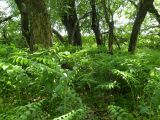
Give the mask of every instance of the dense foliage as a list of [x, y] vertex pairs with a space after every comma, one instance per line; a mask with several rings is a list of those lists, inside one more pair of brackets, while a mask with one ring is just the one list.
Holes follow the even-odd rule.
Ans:
[[117, 50], [116, 55], [107, 55], [105, 48], [86, 48], [81, 50], [70, 46], [66, 47], [61, 45], [57, 45], [49, 50], [40, 50], [31, 54], [25, 50], [21, 50], [12, 46], [1, 45], [0, 71], [1, 75], [0, 83], [1, 87], [0, 94], [0, 112], [1, 110], [0, 118], [5, 120], [16, 119], [14, 120], [52, 119], [57, 120], [61, 119], [72, 120], [91, 119], [89, 120], [110, 119], [126, 120], [143, 119], [160, 119], [160, 100], [160, 82], [159, 60], [160, 62], [159, 49], [151, 49], [143, 47], [137, 51], [136, 55], [131, 55], [125, 52], [125, 50]]
[[[160, 23], [160, 4], [159, 0], [39, 0], [38, 2], [34, 0], [2, 0], [3, 2], [0, 1], [0, 120], [160, 120], [160, 31], [159, 27]], [[7, 8], [3, 7], [7, 4]]]

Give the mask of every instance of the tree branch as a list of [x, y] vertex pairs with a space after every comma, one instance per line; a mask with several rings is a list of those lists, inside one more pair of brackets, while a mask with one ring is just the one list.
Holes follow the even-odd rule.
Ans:
[[146, 27], [143, 29], [141, 29], [141, 31], [145, 31], [150, 29], [159, 28], [160, 28], [160, 25], [156, 25], [154, 26], [150, 26]]
[[79, 18], [79, 21], [86, 18], [87, 17], [91, 14], [91, 11], [88, 12], [84, 14], [84, 15]]
[[[154, 15], [160, 26], [160, 15], [154, 5], [153, 6], [152, 4], [151, 9], [149, 9], [149, 12]], [[132, 0], [127, 0], [136, 7], [137, 10], [139, 6]]]
[[133, 0], [128, 0], [130, 3], [134, 5], [136, 9], [139, 7]]
[[155, 16], [157, 21], [158, 21], [158, 22], [160, 26], [160, 15], [154, 5], [152, 5], [151, 9], [148, 11], [151, 13]]
[[61, 42], [64, 43], [64, 39], [62, 35], [56, 30], [53, 28], [52, 29], [52, 33], [54, 33]]
[[15, 15], [11, 15], [7, 17], [0, 20], [0, 24], [2, 24], [4, 22], [11, 20], [14, 16]]

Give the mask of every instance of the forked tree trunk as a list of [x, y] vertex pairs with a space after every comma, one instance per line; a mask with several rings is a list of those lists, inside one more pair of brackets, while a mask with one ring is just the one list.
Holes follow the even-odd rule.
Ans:
[[[109, 32], [108, 46], [110, 55], [111, 54], [113, 54], [113, 42], [115, 41], [119, 49], [120, 49], [120, 46], [115, 36], [114, 31], [114, 26], [113, 13], [110, 13], [112, 15], [109, 15], [109, 11], [110, 12], [112, 12], [108, 10], [111, 8], [107, 8], [106, 5], [106, 0], [102, 0], [102, 4], [105, 17], [106, 22], [108, 25], [109, 29], [108, 34]], [[110, 6], [109, 4], [108, 6]]]
[[114, 33], [114, 23], [113, 18], [111, 21], [110, 18], [109, 13], [108, 13], [106, 5], [106, 0], [102, 0], [103, 9], [105, 16], [106, 23], [108, 24], [109, 30], [109, 36], [108, 43], [109, 53], [113, 54], [113, 47]]
[[141, 26], [144, 20], [147, 13], [151, 8], [153, 4], [154, 0], [141, 0], [140, 3], [139, 9], [134, 23], [132, 30], [130, 41], [128, 51], [133, 53], [135, 51], [137, 40], [138, 35], [140, 31]]
[[98, 46], [103, 45], [104, 45], [104, 43], [102, 39], [102, 36], [100, 30], [99, 23], [99, 19], [97, 15], [98, 15], [97, 11], [96, 10], [96, 1], [94, 0], [90, 0], [91, 9], [92, 9], [91, 13], [92, 21], [92, 26], [91, 26], [96, 38], [96, 42]]
[[67, 11], [63, 11], [63, 14], [61, 16], [62, 22], [64, 25], [66, 29], [67, 30], [69, 43], [74, 45], [77, 46], [82, 46], [81, 34], [80, 31], [79, 22], [76, 11], [75, 4], [75, 0], [71, 0], [67, 1], [64, 2], [66, 2], [66, 6], [70, 6], [67, 9]]

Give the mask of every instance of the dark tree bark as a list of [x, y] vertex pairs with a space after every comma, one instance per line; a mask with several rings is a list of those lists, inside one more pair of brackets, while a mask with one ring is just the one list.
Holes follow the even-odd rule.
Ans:
[[102, 0], [103, 9], [105, 16], [106, 23], [108, 24], [109, 29], [108, 34], [109, 32], [109, 38], [108, 43], [109, 53], [113, 54], [113, 42], [115, 41], [117, 45], [119, 48], [120, 50], [120, 46], [115, 36], [114, 31], [114, 26], [113, 13], [110, 13], [111, 15], [111, 17], [110, 17], [109, 12], [112, 12], [108, 10], [111, 8], [107, 8], [106, 5], [106, 0]]
[[22, 33], [23, 35], [26, 39], [31, 51], [35, 50], [35, 46], [36, 44], [40, 44], [44, 47], [47, 48], [51, 46], [52, 44], [52, 40], [51, 25], [50, 20], [46, 6], [43, 0], [39, 0], [38, 2], [34, 0], [15, 0], [16, 3], [21, 14], [21, 23]]
[[64, 25], [66, 29], [67, 30], [69, 43], [74, 45], [77, 46], [82, 46], [81, 34], [80, 31], [79, 22], [76, 11], [75, 4], [75, 0], [68, 0], [70, 1], [65, 1], [66, 6], [69, 6], [65, 12], [64, 10], [62, 16], [61, 14], [62, 22]]
[[144, 20], [147, 13], [151, 8], [153, 4], [154, 0], [141, 0], [140, 3], [139, 10], [138, 10], [136, 18], [133, 26], [130, 40], [128, 51], [130, 52], [134, 52], [135, 50], [136, 45], [137, 41], [137, 38], [140, 31], [141, 26]]
[[96, 1], [94, 0], [90, 0], [91, 10], [92, 8], [91, 15], [92, 19], [91, 17], [92, 21], [92, 26], [91, 27], [94, 33], [96, 38], [96, 42], [98, 46], [104, 45], [104, 43], [102, 39], [102, 36], [100, 31], [99, 22], [98, 14], [96, 8]]
[[31, 39], [34, 44], [40, 44], [44, 46], [46, 48], [50, 48], [48, 47], [52, 46], [52, 33], [50, 19], [44, 0], [34, 1], [36, 0], [27, 0], [29, 1], [28, 5], [29, 3], [29, 9], [30, 23]]
[[30, 37], [29, 22], [29, 14], [27, 10], [27, 7], [23, 1], [24, 0], [15, 0], [15, 4], [16, 3], [18, 8], [20, 12], [21, 18], [21, 28], [22, 34], [25, 38], [28, 46], [30, 49], [30, 51], [33, 51], [33, 46], [34, 46], [31, 41]]

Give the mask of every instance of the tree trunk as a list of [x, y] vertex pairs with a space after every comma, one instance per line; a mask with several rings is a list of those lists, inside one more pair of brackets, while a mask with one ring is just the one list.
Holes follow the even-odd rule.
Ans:
[[66, 29], [67, 30], [69, 43], [77, 46], [82, 46], [81, 33], [80, 34], [79, 19], [78, 21], [75, 5], [75, 0], [71, 0], [66, 2], [66, 6], [70, 6], [67, 8], [67, 11], [63, 11], [63, 12], [62, 16], [61, 14], [62, 22], [64, 25]]
[[29, 0], [30, 4], [29, 12], [30, 20], [31, 39], [34, 45], [35, 44], [40, 44], [44, 46], [46, 48], [50, 48], [48, 47], [52, 46], [52, 38], [51, 25], [49, 15], [44, 1], [42, 0], [37, 1], [33, 0]]
[[22, 35], [25, 37], [27, 44], [30, 49], [30, 51], [33, 51], [33, 44], [31, 42], [30, 37], [29, 22], [29, 14], [27, 10], [27, 7], [23, 1], [24, 0], [15, 0], [15, 4], [16, 3], [21, 15], [21, 27]]
[[96, 6], [96, 1], [94, 0], [90, 0], [91, 9], [92, 9], [91, 13], [92, 17], [91, 15], [92, 19], [92, 26], [91, 26], [96, 38], [96, 42], [98, 46], [100, 45], [104, 45], [104, 43], [102, 39], [102, 36], [100, 30], [99, 23], [99, 19], [97, 15]]
[[35, 46], [36, 44], [40, 44], [44, 47], [47, 48], [51, 46], [52, 44], [52, 40], [51, 25], [50, 20], [46, 6], [44, 1], [43, 0], [39, 0], [38, 2], [34, 0], [15, 0], [16, 3], [21, 14], [21, 23], [22, 33], [23, 35], [26, 39], [31, 51], [35, 50]]
[[109, 33], [108, 31], [109, 35], [109, 38], [108, 43], [109, 53], [113, 54], [113, 42], [115, 41], [117, 45], [119, 48], [120, 50], [120, 46], [115, 36], [114, 31], [114, 26], [113, 13], [111, 14], [111, 18], [112, 18], [110, 21], [110, 17], [108, 9], [110, 9], [109, 7], [107, 10], [106, 4], [106, 0], [102, 0], [103, 9], [105, 17], [106, 23], [107, 23], [109, 28]]
[[109, 38], [108, 43], [109, 53], [113, 54], [113, 45], [114, 35], [114, 31], [113, 33], [114, 29], [114, 23], [113, 22], [109, 22], [108, 27], [109, 25]]
[[130, 52], [134, 52], [135, 50], [136, 44], [137, 42], [137, 38], [140, 31], [141, 26], [144, 20], [147, 13], [153, 4], [153, 1], [155, 0], [141, 0], [140, 3], [139, 11], [138, 12], [134, 23], [131, 35], [129, 46], [128, 51]]

